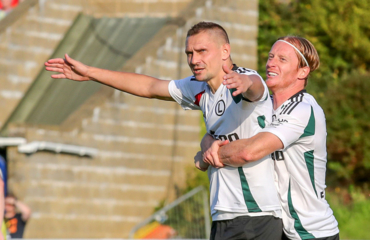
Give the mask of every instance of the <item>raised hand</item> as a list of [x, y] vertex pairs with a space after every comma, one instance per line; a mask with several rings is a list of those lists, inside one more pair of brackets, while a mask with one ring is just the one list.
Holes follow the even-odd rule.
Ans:
[[240, 74], [237, 73], [233, 71], [225, 64], [224, 63], [223, 68], [224, 72], [226, 73], [223, 78], [224, 79], [222, 83], [223, 84], [229, 89], [235, 89], [237, 90], [233, 92], [233, 96], [236, 96], [242, 93], [245, 93], [253, 83], [248, 75]]
[[48, 71], [58, 72], [60, 74], [55, 74], [51, 75], [52, 78], [56, 78], [57, 79], [61, 78], [65, 78], [77, 81], [87, 81], [91, 79], [88, 76], [88, 72], [90, 67], [82, 63], [71, 58], [66, 54], [65, 55], [65, 59], [59, 58], [54, 59], [50, 59], [46, 62], [45, 63], [45, 69]]

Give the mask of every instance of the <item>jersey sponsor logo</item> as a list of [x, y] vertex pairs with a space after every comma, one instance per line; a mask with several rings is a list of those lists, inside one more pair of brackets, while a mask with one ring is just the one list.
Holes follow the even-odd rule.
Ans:
[[223, 141], [228, 140], [231, 142], [239, 139], [239, 135], [238, 137], [237, 133], [233, 133], [226, 135], [215, 135], [215, 131], [212, 131], [211, 129], [210, 134], [211, 134], [213, 138]]
[[224, 114], [226, 106], [224, 101], [223, 100], [219, 100], [216, 105], [215, 108], [215, 112], [217, 116], [222, 116]]
[[282, 151], [276, 151], [272, 153], [271, 156], [272, 160], [278, 161], [282, 161], [285, 160], [284, 155]]
[[272, 117], [272, 121], [271, 125], [274, 126], [278, 126], [283, 123], [288, 122], [288, 120], [284, 119], [277, 118], [276, 114], [273, 114]]

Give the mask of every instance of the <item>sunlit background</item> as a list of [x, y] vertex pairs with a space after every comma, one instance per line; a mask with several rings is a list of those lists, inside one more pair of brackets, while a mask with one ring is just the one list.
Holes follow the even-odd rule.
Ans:
[[205, 131], [200, 112], [183, 111], [177, 104], [135, 97], [93, 82], [78, 83], [50, 78], [50, 73], [43, 70], [45, 60], [63, 56], [66, 52], [72, 57], [89, 65], [112, 70], [134, 72], [169, 80], [183, 78], [191, 75], [184, 52], [185, 36], [189, 28], [200, 21], [211, 21], [221, 24], [230, 36], [232, 59], [237, 65], [258, 70], [265, 77], [264, 68], [270, 47], [278, 37], [286, 35], [299, 35], [311, 41], [320, 53], [321, 65], [309, 78], [307, 89], [317, 100], [326, 113], [328, 137], [327, 198], [339, 223], [341, 239], [370, 239], [368, 228], [370, 221], [370, 133], [370, 101], [368, 97], [370, 90], [370, 1], [364, 0], [151, 0], [0, 0], [0, 159], [8, 192], [12, 193], [32, 209], [32, 215], [26, 226], [24, 238], [157, 238], [206, 239], [209, 233], [208, 180], [206, 173], [195, 170], [192, 158], [199, 149], [199, 143]]

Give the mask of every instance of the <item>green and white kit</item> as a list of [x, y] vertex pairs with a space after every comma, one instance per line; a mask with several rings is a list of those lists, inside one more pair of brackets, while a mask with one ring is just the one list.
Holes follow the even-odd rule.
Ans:
[[333, 236], [339, 232], [338, 224], [329, 205], [325, 199], [325, 180], [327, 159], [326, 144], [326, 129], [325, 116], [323, 111], [314, 98], [304, 90], [302, 90], [283, 103], [280, 107], [273, 111], [272, 121], [271, 125], [261, 130], [263, 132], [268, 132], [273, 134], [280, 138], [285, 148], [275, 152], [271, 156], [274, 161], [278, 179], [278, 190], [283, 209], [283, 216], [284, 230], [287, 236], [291, 239], [309, 239]]
[[[193, 77], [189, 77], [181, 80], [171, 81], [169, 85], [169, 91], [172, 97], [186, 110], [202, 110], [204, 119], [208, 133], [221, 140], [226, 140], [233, 141], [239, 139], [252, 137], [270, 124], [271, 120], [272, 105], [269, 95], [269, 91], [262, 78], [261, 79], [265, 89], [263, 96], [260, 101], [251, 102], [247, 99], [243, 98], [241, 94], [236, 97], [232, 96], [232, 91], [221, 85], [213, 95], [206, 82], [198, 81]], [[207, 169], [210, 182], [210, 200], [211, 212], [213, 221], [232, 219], [236, 217], [245, 215], [256, 216], [272, 215], [277, 217], [281, 217], [281, 209], [276, 188], [274, 176], [274, 163], [269, 156], [257, 161], [250, 163], [238, 168], [226, 166], [223, 168], [215, 168], [211, 166]], [[250, 75], [258, 75], [256, 71], [249, 69], [234, 66], [233, 70], [238, 73]]]

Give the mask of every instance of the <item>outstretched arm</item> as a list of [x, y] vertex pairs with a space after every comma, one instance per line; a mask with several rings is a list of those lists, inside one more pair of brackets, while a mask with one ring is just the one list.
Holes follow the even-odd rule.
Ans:
[[275, 135], [271, 133], [266, 132], [262, 132], [248, 139], [240, 139], [232, 142], [221, 147], [218, 152], [219, 158], [223, 164], [235, 167], [243, 166], [244, 164], [258, 160], [270, 154], [275, 151], [284, 148], [283, 144], [279, 138]]
[[73, 59], [66, 54], [65, 55], [65, 59], [59, 58], [48, 60], [45, 64], [45, 69], [49, 71], [58, 72], [58, 74], [51, 75], [52, 78], [65, 78], [77, 81], [86, 81], [93, 80], [131, 94], [148, 98], [156, 98], [164, 100], [173, 100], [168, 90], [169, 81], [163, 80], [140, 74], [112, 71], [88, 66], [80, 62]]
[[256, 101], [260, 100], [264, 93], [265, 89], [262, 83], [262, 80], [258, 74], [251, 75], [239, 74], [235, 72], [230, 69], [225, 65], [224, 64], [223, 69], [226, 74], [223, 78], [223, 84], [229, 89], [235, 89], [237, 90], [233, 92], [233, 96], [237, 96], [238, 94], [242, 94], [244, 98], [245, 98], [251, 101]]

